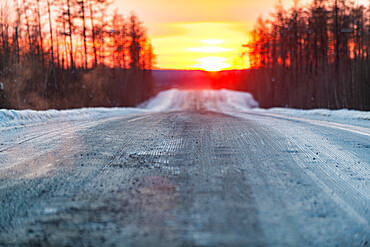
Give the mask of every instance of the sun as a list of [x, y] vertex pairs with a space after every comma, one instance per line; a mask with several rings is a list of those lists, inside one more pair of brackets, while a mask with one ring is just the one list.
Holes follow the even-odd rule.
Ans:
[[208, 53], [218, 53], [230, 51], [230, 49], [214, 46], [204, 46], [202, 47], [198, 47], [190, 48], [187, 50], [193, 52]]
[[207, 71], [219, 71], [231, 67], [230, 64], [226, 63], [225, 64], [226, 59], [221, 57], [217, 57], [211, 56], [213, 57], [204, 57], [197, 60], [197, 61], [201, 63], [191, 66], [198, 69], [201, 69]]
[[200, 58], [195, 61], [199, 62], [199, 63], [192, 66], [193, 68], [200, 69], [207, 71], [218, 71], [232, 67], [229, 65], [231, 64], [226, 63], [227, 59], [225, 57], [226, 53], [231, 51], [231, 49], [219, 46], [224, 43], [224, 41], [219, 39], [205, 39], [200, 41], [205, 45], [197, 47], [189, 48], [188, 47], [187, 51], [203, 54], [207, 53], [216, 54], [216, 53], [221, 55], [215, 56], [209, 56]]
[[218, 45], [224, 43], [224, 41], [219, 39], [204, 39], [206, 40], [202, 40], [202, 43], [209, 45]]

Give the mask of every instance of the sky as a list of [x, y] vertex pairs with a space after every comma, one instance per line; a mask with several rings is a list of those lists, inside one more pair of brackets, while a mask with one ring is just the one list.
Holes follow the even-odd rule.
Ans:
[[[156, 63], [156, 67], [162, 69], [203, 69], [207, 70], [236, 69], [246, 68], [249, 66], [247, 61], [243, 61], [239, 55], [241, 52], [241, 45], [248, 41], [248, 32], [251, 31], [258, 17], [261, 16], [265, 18], [269, 17], [269, 13], [273, 12], [277, 0], [164, 0], [115, 0], [114, 7], [118, 8], [119, 12], [127, 16], [131, 11], [135, 12], [143, 22], [145, 26], [148, 30], [148, 34], [154, 47], [154, 51], [157, 56]], [[282, 0], [283, 5], [287, 8], [293, 5], [293, 0]], [[309, 0], [301, 0], [302, 4]]]

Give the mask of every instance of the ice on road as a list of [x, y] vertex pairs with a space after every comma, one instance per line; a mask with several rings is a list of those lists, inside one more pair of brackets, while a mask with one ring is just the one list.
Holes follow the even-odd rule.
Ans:
[[44, 112], [0, 110], [0, 246], [365, 246], [369, 245], [370, 227], [370, 112], [343, 110], [299, 110], [279, 108], [266, 110], [258, 108], [258, 104], [250, 94], [228, 90], [193, 90], [184, 91], [173, 89], [161, 93], [137, 108], [89, 109]]

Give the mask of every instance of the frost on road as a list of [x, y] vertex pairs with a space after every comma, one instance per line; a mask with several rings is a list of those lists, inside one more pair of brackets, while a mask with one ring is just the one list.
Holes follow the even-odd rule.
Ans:
[[370, 112], [315, 110], [307, 111], [277, 108], [263, 111], [249, 94], [225, 90], [182, 91], [169, 89], [137, 108], [93, 109], [37, 112], [0, 110], [0, 245], [5, 246], [369, 246], [370, 227]]

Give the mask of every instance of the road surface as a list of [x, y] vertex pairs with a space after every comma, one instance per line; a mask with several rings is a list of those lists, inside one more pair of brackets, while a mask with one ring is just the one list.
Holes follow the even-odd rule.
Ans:
[[370, 128], [365, 126], [354, 126], [273, 114], [243, 111], [231, 114], [217, 109], [217, 103], [212, 111], [203, 105], [204, 100], [200, 92], [190, 92], [181, 110], [143, 113], [134, 115], [101, 119], [96, 121], [71, 121], [4, 128], [0, 133], [1, 140], [0, 147], [0, 246], [369, 246], [370, 228]]

